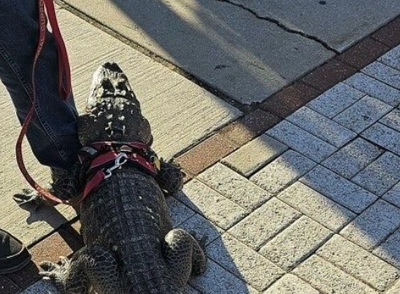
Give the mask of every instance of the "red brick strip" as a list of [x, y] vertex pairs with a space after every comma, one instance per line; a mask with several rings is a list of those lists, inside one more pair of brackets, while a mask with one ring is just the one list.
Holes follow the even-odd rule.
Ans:
[[380, 42], [392, 48], [400, 44], [400, 17], [397, 17], [391, 22], [384, 26], [380, 29], [371, 35], [371, 37]]

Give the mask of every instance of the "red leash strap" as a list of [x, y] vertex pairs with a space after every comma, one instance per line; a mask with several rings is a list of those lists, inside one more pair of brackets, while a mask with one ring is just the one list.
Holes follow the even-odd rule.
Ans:
[[[71, 93], [71, 83], [70, 68], [66, 49], [58, 25], [53, 0], [38, 0], [39, 22], [39, 39], [37, 49], [34, 58], [32, 73], [32, 89], [33, 93], [31, 110], [30, 109], [24, 122], [16, 144], [16, 159], [21, 172], [29, 184], [41, 195], [57, 203], [70, 203], [64, 202], [37, 184], [29, 174], [23, 161], [22, 146], [22, 142], [31, 121], [35, 113], [36, 94], [35, 77], [35, 72], [38, 60], [44, 45], [46, 37], [46, 29], [47, 19], [48, 19], [52, 28], [54, 37], [56, 41], [58, 49], [59, 79], [59, 92], [60, 96], [63, 100], [67, 100]], [[45, 6], [47, 11], [47, 16], [45, 10]]]

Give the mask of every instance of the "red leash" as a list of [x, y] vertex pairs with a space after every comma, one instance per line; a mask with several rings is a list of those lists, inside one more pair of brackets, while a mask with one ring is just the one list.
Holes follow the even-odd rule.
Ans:
[[22, 142], [31, 121], [35, 113], [36, 94], [35, 77], [35, 72], [38, 60], [44, 45], [46, 37], [46, 30], [47, 20], [49, 21], [57, 44], [58, 54], [59, 78], [59, 95], [65, 102], [71, 94], [71, 81], [70, 68], [66, 48], [60, 32], [56, 16], [53, 0], [38, 0], [39, 16], [39, 29], [40, 29], [38, 45], [34, 58], [32, 74], [32, 89], [33, 93], [32, 102], [32, 106], [24, 122], [16, 144], [16, 157], [19, 168], [21, 172], [29, 184], [42, 196], [54, 202], [70, 204], [69, 202], [65, 202], [55, 196], [35, 182], [33, 178], [29, 174], [23, 161], [22, 146]]

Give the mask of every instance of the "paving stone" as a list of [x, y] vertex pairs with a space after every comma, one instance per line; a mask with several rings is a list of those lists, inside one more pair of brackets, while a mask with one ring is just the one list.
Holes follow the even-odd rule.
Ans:
[[271, 239], [286, 227], [292, 223], [302, 215], [299, 212], [276, 198], [273, 198], [256, 210], [247, 217], [230, 229], [229, 232], [242, 242], [256, 250], [257, 250], [269, 240]]
[[274, 195], [281, 191], [286, 187], [294, 182], [303, 175], [313, 168], [317, 164], [312, 161], [292, 150], [289, 150], [272, 162], [265, 167], [249, 179], [268, 192]]
[[185, 288], [183, 293], [186, 294], [201, 294], [200, 292], [195, 289], [191, 286], [190, 285], [186, 285], [186, 288]]
[[229, 233], [225, 233], [219, 238], [207, 246], [207, 255], [216, 262], [223, 267], [238, 277], [242, 279], [256, 289], [260, 291], [264, 290], [286, 273], [277, 266], [250, 248], [246, 246], [231, 236]]
[[400, 293], [400, 281], [399, 281], [387, 292], [385, 293], [387, 294], [396, 294]]
[[287, 150], [287, 146], [264, 134], [248, 143], [237, 150], [222, 160], [222, 162], [226, 164], [246, 177], [249, 176], [271, 161], [282, 153]]
[[363, 211], [367, 207], [374, 202], [377, 198], [376, 196], [335, 173], [321, 166], [317, 166], [317, 167], [300, 179], [300, 181], [329, 198], [335, 201], [354, 212], [359, 213]]
[[307, 281], [314, 287], [324, 293], [351, 294], [377, 294], [378, 292], [331, 264], [316, 255], [313, 255], [308, 259], [297, 267], [293, 272], [295, 274]]
[[337, 150], [335, 147], [325, 142], [311, 134], [307, 132], [287, 121], [283, 121], [277, 125], [268, 131], [267, 130], [267, 134], [282, 142], [293, 149], [315, 161], [320, 162], [329, 156]]
[[376, 123], [362, 133], [361, 135], [365, 138], [380, 146], [385, 148], [394, 153], [400, 156], [400, 133], [380, 123]]
[[400, 110], [398, 109], [393, 109], [392, 111], [379, 120], [379, 122], [399, 132], [400, 132]]
[[204, 237], [206, 237], [206, 245], [210, 244], [213, 241], [219, 237], [224, 231], [220, 228], [209, 221], [199, 214], [195, 214], [195, 215], [180, 225], [179, 224], [179, 228], [183, 229], [190, 233], [194, 234], [199, 241]]
[[289, 271], [300, 263], [310, 255], [326, 241], [332, 234], [332, 232], [306, 216], [303, 216], [280, 233], [259, 250], [260, 253], [276, 264], [287, 271]]
[[342, 82], [356, 89], [382, 101], [394, 107], [398, 106], [400, 103], [400, 91], [367, 75], [363, 73], [359, 72]]
[[365, 96], [335, 117], [333, 120], [354, 131], [360, 133], [379, 119], [384, 115], [389, 112], [392, 108], [391, 106], [375, 98], [369, 96]]
[[28, 288], [21, 292], [19, 293], [22, 294], [60, 294], [60, 293], [55, 287], [51, 281], [47, 280], [40, 280]]
[[18, 286], [13, 283], [10, 279], [5, 276], [0, 275], [0, 290], [2, 294], [16, 294], [20, 292], [21, 290]]
[[385, 44], [390, 47], [392, 47], [397, 46], [400, 42], [400, 18], [398, 17], [392, 21], [388, 24], [384, 26], [372, 35], [373, 38]]
[[319, 223], [333, 231], [337, 232], [341, 229], [353, 219], [357, 216], [356, 215], [339, 204], [333, 201], [298, 181], [291, 186], [276, 196], [284, 202], [290, 205]]
[[332, 145], [337, 147], [341, 147], [355, 137], [356, 137], [356, 133], [355, 133], [320, 114], [306, 107], [302, 107], [293, 114], [285, 119], [296, 125], [316, 136]]
[[[34, 262], [30, 262], [27, 266], [17, 272], [10, 274], [6, 275], [6, 277], [10, 279], [16, 285], [22, 289], [25, 289], [42, 278], [39, 274], [40, 269], [38, 265], [37, 266]], [[2, 294], [3, 292], [0, 291]]]
[[172, 219], [172, 223], [173, 227], [177, 227], [188, 219], [195, 215], [195, 212], [179, 201], [176, 198], [172, 197], [168, 197], [166, 200], [167, 204], [169, 208], [169, 212]]
[[262, 293], [265, 294], [320, 294], [320, 292], [311, 287], [311, 286], [297, 277], [291, 274], [287, 274], [279, 280], [264, 292]]
[[325, 92], [321, 95], [306, 105], [312, 109], [329, 118], [332, 118], [357, 101], [365, 95], [364, 93], [349, 86], [343, 83], [339, 83], [332, 88]]
[[197, 179], [203, 182], [223, 195], [234, 202], [247, 210], [252, 210], [257, 207], [266, 202], [271, 196], [270, 194], [253, 183], [220, 163], [219, 163], [208, 169], [197, 177]]
[[400, 271], [367, 251], [338, 235], [336, 235], [317, 251], [317, 254], [321, 257], [337, 266], [346, 272], [377, 289], [384, 292], [394, 281], [400, 277]]
[[368, 190], [380, 196], [386, 192], [395, 184], [400, 180], [400, 157], [397, 156], [389, 152], [385, 152], [385, 153], [363, 170], [351, 180]]
[[201, 275], [199, 277], [193, 278], [188, 283], [201, 293], [225, 293], [223, 294], [234, 293], [257, 294], [259, 292], [234, 275], [229, 272], [215, 262], [209, 258], [206, 271]]
[[340, 233], [343, 236], [357, 244], [369, 250], [370, 250], [377, 246], [397, 228], [400, 224], [400, 209], [382, 200], [379, 200], [367, 209], [359, 216], [344, 228]]
[[398, 89], [400, 89], [400, 71], [399, 71], [380, 62], [375, 62], [362, 69], [362, 70], [365, 74], [369, 75], [389, 85]]
[[377, 146], [359, 137], [335, 153], [323, 162], [322, 165], [339, 174], [348, 179], [350, 179], [383, 153], [383, 150]]
[[397, 206], [398, 207], [400, 207], [400, 182], [399, 182], [390, 190], [385, 194], [381, 197], [385, 200]]
[[378, 60], [383, 63], [398, 70], [400, 70], [400, 48], [399, 46], [394, 48], [379, 58]]
[[395, 231], [395, 232], [373, 251], [373, 253], [400, 269], [400, 248], [399, 243], [400, 245], [400, 231], [399, 229]]
[[227, 229], [229, 228], [240, 220], [246, 215], [246, 211], [241, 207], [233, 202], [197, 180], [194, 179], [186, 184], [181, 192], [176, 195], [176, 198], [181, 201], [193, 210], [203, 215], [207, 218], [214, 222], [223, 229]]

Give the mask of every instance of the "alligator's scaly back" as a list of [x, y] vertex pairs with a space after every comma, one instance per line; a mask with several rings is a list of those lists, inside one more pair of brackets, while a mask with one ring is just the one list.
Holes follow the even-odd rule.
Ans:
[[[51, 263], [44, 263], [45, 275], [52, 278], [62, 293], [87, 294], [91, 286], [99, 294], [164, 293], [182, 293], [191, 274], [200, 274], [205, 270], [206, 258], [202, 248], [192, 236], [183, 230], [173, 229], [164, 196], [163, 191], [171, 193], [182, 187], [182, 174], [178, 168], [166, 162], [161, 162], [161, 168], [157, 176], [152, 175], [134, 165], [125, 164], [122, 168], [114, 171], [113, 175], [100, 183], [81, 204], [81, 221], [85, 247], [75, 253], [71, 261], [63, 261], [62, 266]], [[136, 141], [151, 144], [152, 138], [149, 122], [142, 115], [139, 103], [134, 94], [124, 73], [116, 64], [106, 63], [95, 72], [87, 104], [87, 113], [79, 120], [79, 135], [83, 145], [105, 141], [129, 142]]]

